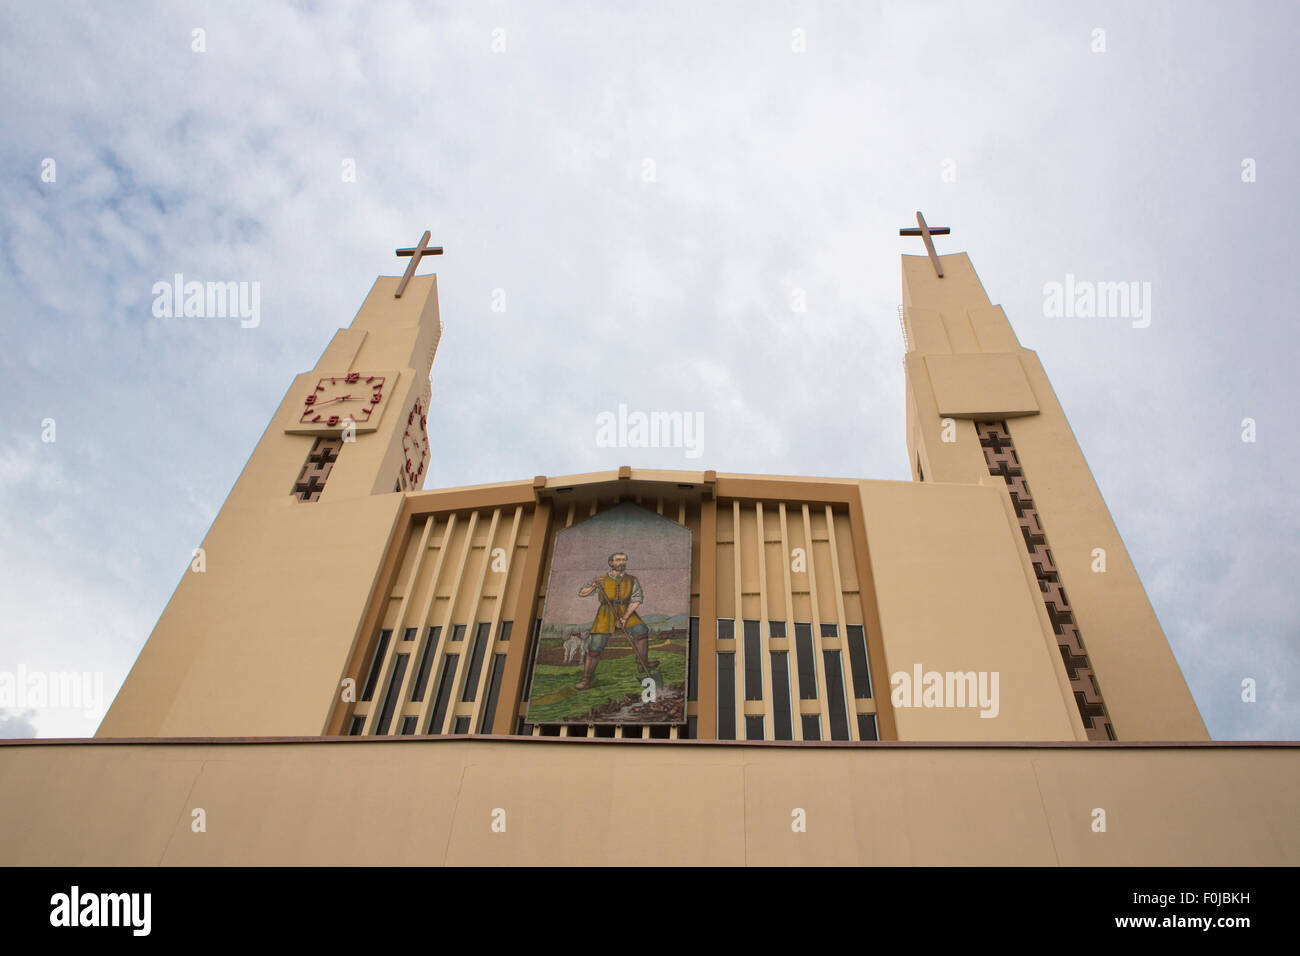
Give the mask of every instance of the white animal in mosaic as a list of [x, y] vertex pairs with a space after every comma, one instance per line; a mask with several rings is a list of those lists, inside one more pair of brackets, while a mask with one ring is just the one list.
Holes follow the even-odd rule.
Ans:
[[580, 663], [584, 660], [589, 645], [590, 637], [582, 635], [579, 631], [571, 631], [564, 642], [564, 657], [563, 664]]

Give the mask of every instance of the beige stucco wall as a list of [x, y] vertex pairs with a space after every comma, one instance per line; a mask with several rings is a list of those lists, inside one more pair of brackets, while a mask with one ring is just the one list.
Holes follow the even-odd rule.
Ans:
[[401, 505], [401, 495], [389, 494], [332, 503], [322, 500], [305, 506], [286, 500], [286, 506], [215, 525], [204, 542], [206, 571], [186, 573], [100, 726], [96, 736], [305, 735], [319, 733], [343, 664], [351, 649]]
[[[0, 746], [0, 865], [422, 865], [513, 864], [1184, 865], [1300, 865], [1300, 831], [1293, 808], [1300, 802], [1300, 747], [1220, 744], [1163, 748], [1078, 744], [1059, 747], [927, 747], [861, 744], [840, 746], [463, 738], [262, 743], [25, 743]], [[806, 833], [791, 831], [795, 807], [806, 811]], [[1106, 811], [1106, 832], [1093, 832], [1096, 807]], [[206, 832], [192, 832], [195, 808], [206, 814]], [[505, 810], [505, 833], [491, 829], [496, 809]]]
[[995, 717], [981, 717], [979, 707], [895, 707], [899, 740], [1080, 740], [1085, 738], [1050, 627], [1046, 620], [1018, 530], [1000, 487], [972, 485], [946, 485], [879, 481], [859, 483], [887, 666], [877, 696], [887, 695], [889, 675], [921, 665], [924, 671], [998, 673], [998, 711]]

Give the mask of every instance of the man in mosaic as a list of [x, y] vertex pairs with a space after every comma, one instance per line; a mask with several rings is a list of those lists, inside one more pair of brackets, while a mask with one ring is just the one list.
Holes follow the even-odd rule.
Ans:
[[585, 690], [592, 686], [597, 666], [611, 636], [621, 632], [628, 637], [637, 660], [638, 670], [648, 675], [656, 669], [656, 665], [648, 659], [649, 629], [637, 612], [644, 599], [641, 584], [635, 576], [627, 573], [628, 555], [624, 552], [615, 552], [609, 556], [608, 563], [610, 570], [602, 577], [594, 579], [579, 590], [579, 597], [597, 596], [600, 603], [590, 630], [590, 640], [584, 663], [584, 674], [574, 689]]

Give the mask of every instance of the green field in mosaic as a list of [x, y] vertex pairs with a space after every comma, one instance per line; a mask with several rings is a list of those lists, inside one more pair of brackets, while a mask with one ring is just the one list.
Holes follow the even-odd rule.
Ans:
[[[583, 674], [582, 660], [568, 665], [543, 662], [548, 658], [562, 654], [562, 641], [545, 639], [540, 644], [532, 682], [527, 721], [531, 723], [684, 723], [685, 688], [688, 664], [686, 642], [655, 636], [650, 643], [649, 658], [657, 664], [666, 686], [655, 705], [642, 705], [643, 688], [635, 657], [626, 638], [612, 638], [598, 665], [592, 687], [583, 691], [573, 688]], [[617, 701], [625, 714], [591, 714], [595, 708], [612, 708]]]

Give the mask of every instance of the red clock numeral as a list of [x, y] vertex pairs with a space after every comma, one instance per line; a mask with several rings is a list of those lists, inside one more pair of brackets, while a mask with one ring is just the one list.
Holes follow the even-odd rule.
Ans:
[[311, 405], [315, 403], [316, 399], [316, 395], [314, 393], [308, 395], [305, 400], [306, 405]]
[[421, 427], [427, 429], [427, 416], [421, 416]]
[[331, 415], [327, 421], [327, 425], [334, 426], [339, 423], [339, 416], [335, 415]]
[[321, 421], [321, 415], [317, 414], [312, 420], [313, 423]]
[[376, 391], [372, 396], [370, 400], [371, 404], [376, 404], [380, 402], [382, 398], [382, 393]]

